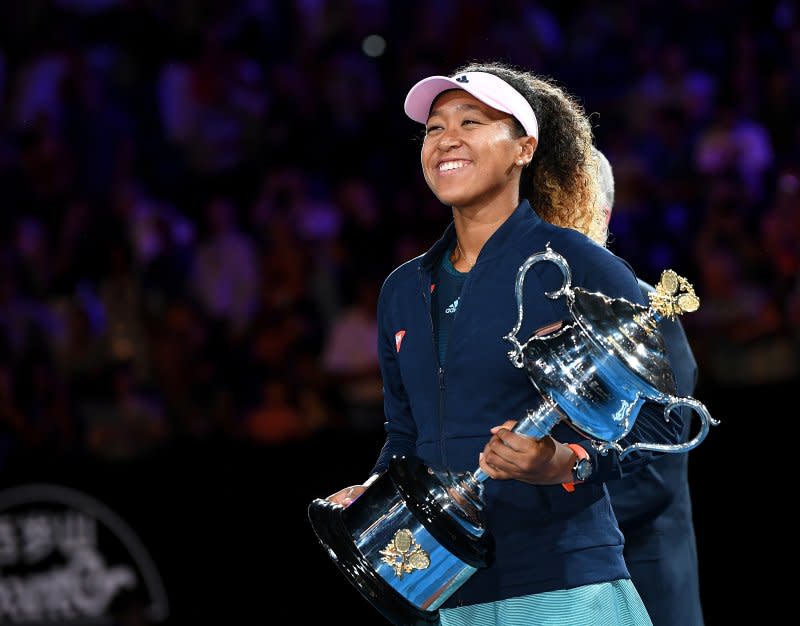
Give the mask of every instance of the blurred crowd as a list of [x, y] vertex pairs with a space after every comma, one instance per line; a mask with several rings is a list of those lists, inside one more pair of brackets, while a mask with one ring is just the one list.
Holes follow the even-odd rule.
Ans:
[[795, 1], [689, 0], [586, 3], [440, 0], [5, 0], [0, 9], [0, 469], [33, 452], [52, 459], [86, 454], [112, 463], [140, 457], [173, 442], [219, 437], [275, 446], [335, 429], [381, 430], [381, 386], [375, 351], [375, 304], [382, 280], [394, 266], [426, 250], [452, 217], [429, 192], [419, 170], [420, 129], [402, 114], [403, 97], [414, 81], [474, 59], [503, 59], [555, 78], [582, 101], [594, 124], [598, 144], [615, 168], [616, 194], [609, 248], [629, 261], [643, 279], [654, 282], [667, 267], [688, 278], [702, 301], [700, 310], [684, 318], [708, 390], [756, 390], [800, 381], [800, 9]]

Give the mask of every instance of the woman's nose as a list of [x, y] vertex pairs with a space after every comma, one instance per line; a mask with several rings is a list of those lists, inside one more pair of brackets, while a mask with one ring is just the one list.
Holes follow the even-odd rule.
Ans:
[[441, 135], [439, 139], [439, 148], [443, 150], [451, 149], [460, 145], [461, 143], [461, 138], [457, 128], [452, 130], [445, 130]]

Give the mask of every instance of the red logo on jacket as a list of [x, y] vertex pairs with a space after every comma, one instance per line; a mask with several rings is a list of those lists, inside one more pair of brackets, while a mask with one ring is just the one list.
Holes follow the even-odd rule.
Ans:
[[400, 330], [395, 333], [395, 337], [396, 351], [399, 352], [400, 350], [403, 339], [406, 333], [406, 330], [402, 329], [404, 330]]

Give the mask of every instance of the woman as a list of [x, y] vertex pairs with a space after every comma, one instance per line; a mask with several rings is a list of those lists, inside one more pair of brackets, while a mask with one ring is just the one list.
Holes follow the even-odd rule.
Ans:
[[[507, 356], [509, 344], [503, 339], [518, 319], [514, 287], [518, 267], [531, 255], [551, 247], [569, 262], [573, 286], [645, 303], [630, 266], [604, 248], [605, 221], [598, 195], [590, 123], [575, 100], [551, 81], [496, 63], [463, 66], [451, 78], [431, 77], [417, 83], [406, 97], [405, 112], [426, 127], [421, 153], [423, 176], [437, 198], [452, 209], [453, 221], [429, 251], [393, 270], [383, 285], [378, 306], [380, 363], [384, 385], [387, 440], [368, 481], [330, 495], [329, 500], [346, 506], [386, 469], [392, 456], [415, 455], [431, 467], [445, 467], [457, 472], [476, 470], [477, 465], [492, 478], [483, 484], [487, 525], [496, 540], [494, 564], [475, 573], [440, 609], [442, 625], [564, 625], [651, 624], [622, 556], [623, 542], [602, 483], [620, 470], [612, 455], [602, 458], [569, 426], [560, 422], [547, 437], [537, 440], [511, 432], [516, 420], [541, 402], [524, 369], [513, 368]], [[524, 321], [518, 336], [524, 339], [538, 329], [570, 317], [564, 298], [552, 300], [542, 295], [561, 286], [562, 272], [551, 263], [538, 263], [527, 272], [524, 287]]]

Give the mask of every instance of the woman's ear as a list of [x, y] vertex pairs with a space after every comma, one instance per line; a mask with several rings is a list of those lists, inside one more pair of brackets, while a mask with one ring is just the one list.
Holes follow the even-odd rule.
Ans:
[[524, 165], [528, 165], [532, 159], [538, 144], [537, 139], [531, 136], [522, 138], [520, 146], [520, 154], [518, 158], [522, 160]]

